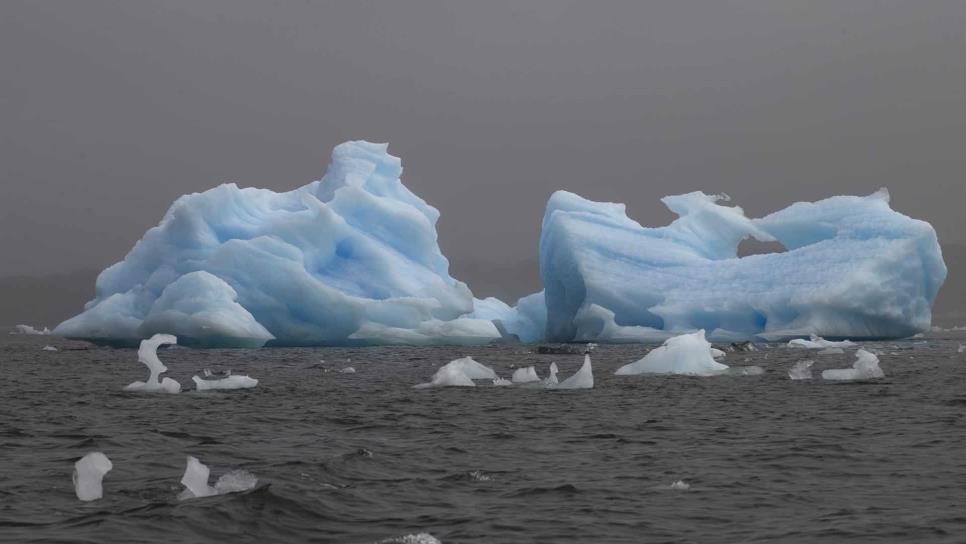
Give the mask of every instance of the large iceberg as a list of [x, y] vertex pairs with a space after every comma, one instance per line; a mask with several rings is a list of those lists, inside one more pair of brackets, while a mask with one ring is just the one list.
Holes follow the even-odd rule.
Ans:
[[[704, 329], [712, 340], [780, 339], [815, 334], [835, 338], [861, 339], [908, 336], [929, 329], [932, 304], [947, 273], [933, 227], [894, 211], [889, 206], [889, 193], [883, 189], [867, 197], [838, 196], [812, 203], [802, 201], [760, 219], [746, 218], [741, 208], [721, 205], [727, 196], [696, 192], [661, 199], [679, 217], [668, 226], [648, 229], [627, 217], [623, 204], [594, 202], [560, 190], [549, 199], [543, 221], [540, 248], [541, 270], [546, 308], [546, 336], [549, 341], [654, 342], [682, 333]], [[786, 252], [736, 257], [739, 243], [746, 238], [781, 242]]]
[[60, 324], [54, 333], [68, 337], [131, 345], [158, 332], [177, 334], [182, 344], [193, 346], [258, 347], [268, 342], [274, 345], [356, 345], [390, 343], [482, 343], [504, 338], [491, 318], [463, 317], [474, 311], [474, 299], [469, 288], [449, 275], [448, 262], [439, 249], [435, 226], [440, 213], [410, 191], [400, 182], [401, 161], [387, 152], [387, 145], [356, 141], [337, 145], [324, 178], [286, 193], [227, 184], [177, 199], [157, 226], [149, 230], [122, 261], [104, 270], [97, 279], [96, 298], [85, 306], [84, 312]]

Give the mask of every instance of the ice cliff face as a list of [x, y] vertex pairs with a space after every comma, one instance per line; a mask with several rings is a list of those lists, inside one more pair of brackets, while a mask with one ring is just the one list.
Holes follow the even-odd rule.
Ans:
[[185, 345], [254, 347], [269, 342], [279, 345], [332, 345], [382, 343], [479, 343], [501, 337], [491, 320], [460, 318], [474, 309], [471, 290], [448, 274], [448, 263], [438, 247], [435, 225], [440, 213], [406, 188], [400, 181], [401, 160], [387, 153], [387, 145], [359, 141], [343, 143], [334, 149], [329, 169], [323, 179], [286, 193], [226, 184], [204, 192], [184, 196], [175, 201], [158, 226], [149, 230], [122, 261], [103, 271], [97, 279], [96, 298], [85, 306], [84, 312], [58, 325], [56, 335], [130, 344], [159, 332], [175, 333]]
[[[928, 224], [892, 211], [887, 190], [865, 197], [839, 196], [813, 203], [801, 202], [760, 219], [746, 218], [741, 208], [718, 204], [724, 198], [698, 192], [661, 199], [679, 218], [666, 227], [645, 228], [626, 216], [623, 204], [593, 202], [560, 190], [549, 199], [543, 222], [540, 252], [546, 307], [546, 337], [551, 341], [657, 342], [673, 335], [705, 328], [711, 339], [779, 338], [812, 334], [854, 338], [904, 337], [929, 329], [932, 304], [947, 274], [934, 229]], [[738, 242], [747, 238], [782, 242], [788, 252], [736, 257]]]

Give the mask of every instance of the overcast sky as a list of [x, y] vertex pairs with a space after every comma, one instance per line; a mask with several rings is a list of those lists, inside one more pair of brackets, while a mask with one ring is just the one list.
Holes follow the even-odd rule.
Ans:
[[[515, 265], [536, 258], [542, 208], [552, 190], [564, 188], [593, 199], [625, 202], [634, 219], [655, 227], [673, 218], [657, 200], [663, 195], [699, 190], [728, 193], [751, 215], [765, 214], [797, 200], [866, 193], [889, 186], [895, 209], [934, 224], [944, 245], [966, 243], [963, 214], [966, 180], [966, 1], [847, 1], [574, 2], [565, 0], [460, 2], [156, 1], [1, 1], [0, 12], [0, 275], [39, 274], [103, 267], [121, 258], [177, 196], [228, 181], [285, 191], [322, 177], [332, 146], [351, 138], [390, 142], [390, 152], [403, 158], [405, 184], [441, 210], [440, 241], [455, 270]], [[520, 278], [524, 293], [538, 278]]]

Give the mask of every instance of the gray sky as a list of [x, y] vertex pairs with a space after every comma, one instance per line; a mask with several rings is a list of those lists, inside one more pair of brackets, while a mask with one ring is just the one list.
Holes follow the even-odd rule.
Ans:
[[966, 1], [836, 1], [578, 2], [565, 0], [460, 2], [19, 1], [0, 2], [0, 268], [0, 276], [50, 273], [103, 267], [119, 259], [177, 196], [228, 181], [286, 191], [322, 176], [332, 146], [347, 139], [385, 140], [404, 163], [404, 183], [442, 211], [439, 240], [457, 275], [481, 294], [520, 295], [538, 284], [534, 267], [543, 208], [550, 192], [563, 187], [593, 199], [626, 202], [631, 216], [646, 225], [662, 225], [672, 218], [657, 198], [698, 189], [729, 194], [753, 216], [767, 213], [797, 200], [866, 193], [888, 185], [896, 209], [934, 224], [944, 244], [966, 244], [963, 216], [966, 189]]

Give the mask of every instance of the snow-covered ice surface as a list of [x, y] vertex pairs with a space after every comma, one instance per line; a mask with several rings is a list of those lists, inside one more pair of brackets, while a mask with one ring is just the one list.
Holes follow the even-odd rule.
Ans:
[[[747, 218], [740, 208], [720, 205], [727, 198], [696, 192], [662, 198], [662, 202], [680, 217], [666, 227], [646, 228], [626, 216], [624, 204], [594, 202], [565, 191], [554, 192], [545, 209], [540, 246], [541, 272], [547, 311], [547, 341], [655, 342], [676, 334], [705, 329], [712, 340], [780, 339], [811, 334], [855, 339], [909, 336], [930, 328], [931, 306], [947, 274], [934, 229], [928, 224], [891, 210], [888, 192], [884, 189], [866, 197], [838, 196], [815, 202], [800, 202], [759, 219]], [[779, 241], [787, 252], [736, 257], [739, 242], [748, 237], [763, 241]]]
[[100, 452], [90, 452], [76, 462], [72, 478], [77, 498], [82, 501], [92, 501], [103, 498], [102, 479], [113, 468], [113, 464], [106, 455]]
[[224, 378], [208, 379], [204, 379], [196, 375], [191, 378], [195, 384], [198, 391], [213, 390], [225, 390], [255, 388], [258, 384], [258, 380], [246, 375], [230, 375]]
[[822, 378], [826, 380], [847, 380], [847, 381], [872, 379], [884, 377], [884, 373], [879, 366], [879, 360], [876, 355], [863, 349], [859, 349], [856, 353], [856, 360], [853, 364], [852, 368], [838, 369], [830, 369], [822, 371]]
[[176, 345], [178, 340], [175, 336], [167, 334], [155, 334], [151, 338], [141, 341], [137, 355], [139, 361], [149, 368], [149, 376], [146, 382], [137, 381], [125, 386], [124, 391], [147, 392], [180, 393], [181, 387], [177, 381], [167, 377], [160, 379], [160, 375], [168, 370], [158, 357], [157, 350], [161, 345]]
[[701, 376], [707, 376], [720, 374], [728, 369], [727, 365], [716, 362], [713, 357], [711, 344], [705, 339], [705, 330], [700, 330], [694, 333], [680, 335], [666, 340], [663, 345], [655, 348], [638, 361], [623, 366], [616, 371], [616, 375], [655, 374], [681, 374]]
[[[480, 344], [504, 337], [491, 320], [460, 317], [474, 312], [474, 299], [469, 288], [449, 275], [448, 262], [438, 248], [436, 226], [439, 213], [400, 182], [401, 160], [387, 153], [387, 145], [354, 140], [335, 147], [330, 165], [323, 179], [285, 193], [225, 184], [204, 192], [182, 196], [173, 203], [157, 227], [148, 230], [122, 261], [104, 270], [97, 279], [96, 296], [80, 314], [60, 324], [54, 332], [61, 336], [130, 345], [157, 332], [176, 333], [184, 345], [216, 347], [257, 347], [269, 341], [276, 345], [442, 344]], [[518, 322], [527, 313], [515, 312]], [[536, 330], [539, 325], [519, 326]]]
[[209, 467], [200, 462], [196, 457], [188, 456], [185, 471], [180, 481], [185, 488], [177, 497], [182, 500], [246, 491], [255, 487], [259, 480], [249, 472], [242, 470], [233, 470], [221, 476], [212, 487], [208, 485], [210, 473]]

